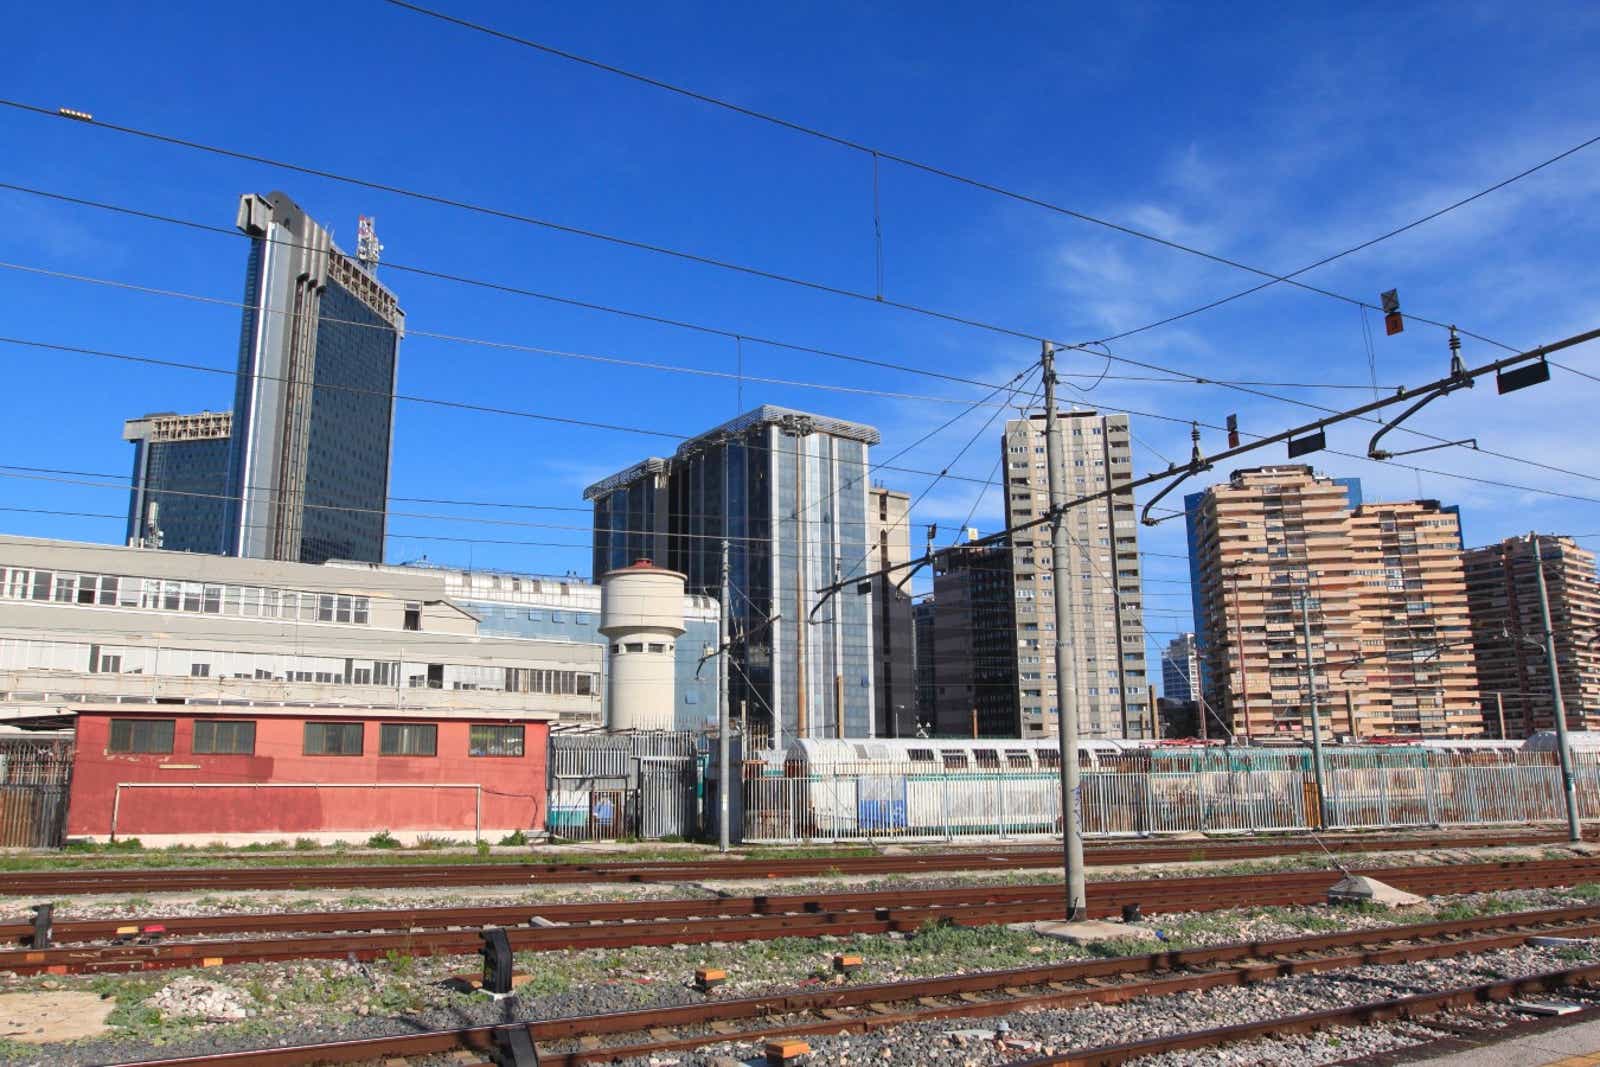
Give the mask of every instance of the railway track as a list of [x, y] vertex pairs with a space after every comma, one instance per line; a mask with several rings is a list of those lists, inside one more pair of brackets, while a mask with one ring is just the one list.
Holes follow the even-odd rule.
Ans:
[[[838, 874], [865, 875], [952, 871], [1056, 868], [1061, 862], [1059, 848], [973, 848], [924, 853], [803, 859], [736, 859], [732, 860], [521, 864], [486, 863], [367, 866], [46, 870], [9, 872], [0, 881], [0, 892], [12, 895], [71, 895], [209, 890], [298, 890], [320, 888], [412, 888], [534, 884], [647, 883], [783, 878]], [[1262, 840], [1149, 841], [1097, 844], [1086, 849], [1086, 863], [1097, 866], [1245, 859], [1321, 851], [1325, 846], [1314, 838], [1300, 836]], [[1494, 834], [1440, 834], [1326, 839], [1329, 850], [1347, 853], [1448, 848], [1564, 844], [1564, 836], [1547, 830]]]
[[[412, 956], [472, 954], [478, 950], [483, 926], [502, 926], [513, 949], [528, 952], [917, 931], [928, 923], [973, 926], [1052, 919], [1061, 914], [1061, 887], [1052, 884], [898, 891], [892, 894], [853, 892], [473, 908], [422, 909], [63, 922], [53, 927], [53, 947], [0, 949], [0, 969], [20, 974], [110, 972], [323, 958], [375, 959], [392, 952]], [[1151, 913], [1223, 909], [1240, 904], [1287, 905], [1321, 902], [1336, 875], [1326, 870], [1259, 876], [1106, 881], [1089, 883], [1088, 902], [1091, 916], [1114, 915], [1133, 903]], [[1600, 879], [1600, 859], [1572, 859], [1443, 866], [1417, 866], [1371, 869], [1366, 873], [1413, 893], [1434, 895], [1567, 885]], [[96, 943], [125, 927], [165, 926], [165, 935], [152, 943]], [[13, 923], [0, 928], [7, 944], [31, 940], [33, 926]]]
[[[1600, 905], [1183, 950], [901, 982], [838, 986], [607, 1014], [149, 1061], [148, 1067], [290, 1067], [430, 1056], [465, 1048], [490, 1055], [520, 1033], [537, 1046], [540, 1067], [566, 1067], [689, 1050], [715, 1044], [741, 1045], [814, 1034], [859, 1033], [921, 1022], [999, 1016], [1027, 1010], [1121, 1003], [1139, 998], [1254, 984], [1290, 976], [1463, 956], [1519, 946], [1538, 936], [1600, 937]], [[1562, 971], [1194, 1033], [1173, 1035], [1028, 1060], [1029, 1064], [1115, 1064], [1157, 1052], [1196, 1048], [1267, 1035], [1402, 1017], [1411, 1018], [1537, 991], [1584, 986], [1600, 980], [1600, 963]]]

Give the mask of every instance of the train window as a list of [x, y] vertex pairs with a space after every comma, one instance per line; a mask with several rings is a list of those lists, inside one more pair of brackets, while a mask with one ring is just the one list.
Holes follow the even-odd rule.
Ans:
[[1040, 767], [1056, 769], [1060, 768], [1060, 757], [1058, 751], [1049, 749], [1041, 749], [1036, 752]]
[[1013, 768], [1032, 769], [1033, 763], [1028, 750], [1007, 750], [1006, 753], [1008, 765]]
[[967, 758], [965, 753], [957, 750], [942, 750], [943, 765], [946, 770], [962, 770], [967, 768]]
[[907, 755], [909, 760], [915, 762], [934, 762], [934, 751], [927, 749], [914, 748], [908, 750]]
[[975, 766], [988, 769], [998, 769], [1000, 765], [998, 754], [996, 750], [978, 749], [973, 752]]

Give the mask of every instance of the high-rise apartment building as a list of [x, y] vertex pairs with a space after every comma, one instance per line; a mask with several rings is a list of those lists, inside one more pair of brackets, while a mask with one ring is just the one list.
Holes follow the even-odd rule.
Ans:
[[[912, 605], [909, 569], [903, 569], [892, 574], [874, 577], [872, 591], [874, 619], [873, 634], [874, 690], [876, 705], [874, 733], [882, 737], [907, 737], [916, 735], [916, 700], [914, 670]], [[910, 496], [903, 492], [876, 486], [869, 488], [868, 515], [869, 572], [906, 564], [911, 560], [910, 539]]]
[[236, 225], [250, 237], [228, 480], [230, 500], [223, 551], [234, 556], [318, 563], [334, 558], [379, 563], [383, 557], [397, 359], [405, 319], [393, 293], [376, 280], [377, 244], [364, 219], [360, 260], [335, 247], [329, 233], [283, 193], [242, 195]]
[[1020, 737], [1019, 684], [1025, 701], [1043, 699], [1044, 686], [1034, 652], [1023, 657], [1031, 680], [1020, 682], [1011, 554], [1006, 545], [960, 546], [941, 553], [934, 564], [934, 605], [931, 646], [926, 657], [927, 680], [932, 691], [933, 731], [936, 736], [963, 737]]
[[1163, 676], [1162, 696], [1170, 700], [1183, 702], [1196, 701], [1201, 691], [1201, 676], [1197, 642], [1193, 633], [1182, 633], [1167, 644], [1163, 654], [1162, 672]]
[[[1502, 737], [1500, 718], [1504, 715], [1504, 736], [1519, 740], [1540, 729], [1554, 729], [1552, 693], [1531, 541], [1523, 536], [1466, 551], [1464, 564], [1486, 734]], [[1538, 534], [1565, 710], [1571, 730], [1600, 730], [1600, 584], [1596, 578], [1596, 556], [1568, 537]]]
[[[1066, 523], [1070, 555], [1068, 591], [1072, 631], [1066, 640], [1074, 655], [1067, 674], [1082, 737], [1152, 737], [1153, 697], [1146, 663], [1136, 512], [1131, 488], [1069, 511]], [[1054, 597], [1063, 594], [1052, 585], [1049, 527], [1040, 525], [1013, 537], [1011, 553], [1015, 603], [1017, 669], [1023, 737], [1039, 737], [1055, 733], [1056, 686]], [[1130, 484], [1133, 472], [1128, 416], [1065, 410], [1058, 418], [1062, 467], [1057, 473], [1069, 499]], [[1013, 526], [1049, 513], [1045, 414], [1008, 421], [1003, 440], [1007, 526]]]
[[733, 636], [730, 678], [731, 713], [770, 729], [775, 745], [800, 737], [867, 737], [875, 731], [873, 596], [851, 584], [824, 601], [818, 589], [867, 574], [876, 548], [869, 543], [869, 449], [880, 437], [871, 426], [764, 405], [681, 445], [672, 458], [649, 458], [587, 488], [584, 495], [594, 503], [594, 569], [597, 576], [647, 557], [687, 576], [688, 592], [719, 596], [721, 541], [728, 539], [731, 595], [727, 609]]
[[135, 446], [126, 539], [127, 545], [217, 554], [223, 544], [231, 417], [230, 413], [208, 411], [194, 414], [156, 413], [125, 421], [123, 437]]
[[[1457, 512], [1434, 501], [1364, 504], [1358, 481], [1317, 477], [1309, 466], [1289, 465], [1234, 471], [1229, 482], [1185, 498], [1206, 703], [1242, 739], [1310, 736], [1310, 693], [1315, 692], [1325, 737], [1402, 735], [1469, 736], [1479, 733], [1476, 674], [1473, 670]], [[1308, 644], [1312, 683], [1307, 682]]]

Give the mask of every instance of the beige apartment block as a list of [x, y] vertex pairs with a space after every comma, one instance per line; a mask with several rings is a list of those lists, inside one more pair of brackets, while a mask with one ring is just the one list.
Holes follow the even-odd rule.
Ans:
[[1362, 505], [1351, 516], [1359, 649], [1356, 664], [1347, 676], [1359, 686], [1355, 691], [1358, 733], [1364, 736], [1380, 735], [1475, 736], [1482, 731], [1477, 673], [1475, 667], [1458, 515], [1433, 500]]
[[[1523, 536], [1467, 551], [1464, 561], [1486, 734], [1501, 736], [1500, 713], [1504, 714], [1506, 736], [1515, 739], [1528, 737], [1534, 731], [1554, 728], [1553, 707], [1531, 542]], [[1600, 585], [1596, 579], [1596, 556], [1566, 536], [1539, 535], [1563, 697], [1569, 725], [1574, 730], [1600, 730]]]
[[[1075, 651], [1069, 674], [1083, 738], [1152, 737], [1153, 698], [1146, 659], [1135, 503], [1131, 489], [1073, 508], [1068, 512], [1071, 648]], [[1056, 730], [1055, 595], [1051, 571], [1049, 527], [1042, 525], [1012, 536], [1012, 567], [1015, 603], [1018, 684], [1023, 737], [1049, 736]], [[1058, 415], [1062, 468], [1057, 472], [1069, 500], [1129, 484], [1133, 472], [1128, 416], [1066, 410]], [[1008, 421], [1003, 439], [1007, 525], [1012, 526], [1049, 514], [1045, 414]]]
[[1241, 739], [1259, 740], [1310, 737], [1311, 717], [1306, 665], [1307, 628], [1313, 684], [1325, 738], [1399, 735], [1470, 736], [1480, 733], [1476, 679], [1472, 663], [1457, 515], [1433, 501], [1351, 506], [1356, 484], [1318, 476], [1306, 465], [1283, 465], [1234, 472], [1229, 482], [1191, 497], [1191, 550], [1196, 568], [1208, 699]]

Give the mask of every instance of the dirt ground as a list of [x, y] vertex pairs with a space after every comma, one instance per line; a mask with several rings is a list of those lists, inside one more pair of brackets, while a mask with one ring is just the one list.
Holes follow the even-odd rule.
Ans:
[[44, 991], [0, 995], [0, 1038], [29, 1043], [43, 1044], [96, 1036], [108, 1030], [107, 1018], [117, 1005], [114, 999], [87, 992], [65, 991]]

